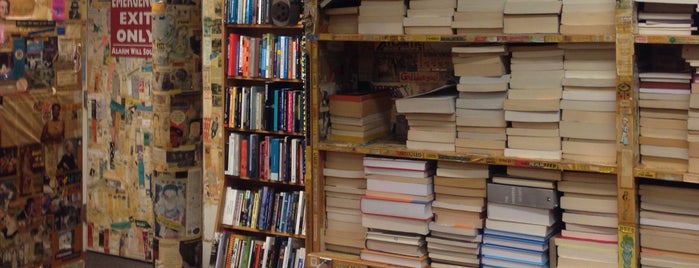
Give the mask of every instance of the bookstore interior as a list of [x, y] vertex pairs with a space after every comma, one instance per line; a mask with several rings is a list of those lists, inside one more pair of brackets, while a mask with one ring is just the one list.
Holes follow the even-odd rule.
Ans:
[[85, 251], [141, 261], [156, 267], [239, 267], [244, 268], [387, 267], [697, 267], [699, 256], [699, 142], [699, 82], [694, 82], [699, 64], [699, 2], [693, 0], [61, 0], [0, 0], [0, 259], [3, 267], [85, 267]]

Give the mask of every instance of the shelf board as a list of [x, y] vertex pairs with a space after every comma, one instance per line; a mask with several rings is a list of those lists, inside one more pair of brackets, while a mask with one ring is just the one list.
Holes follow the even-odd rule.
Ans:
[[262, 230], [254, 228], [240, 226], [236, 226], [226, 225], [221, 224], [222, 227], [228, 229], [242, 231], [267, 235], [277, 236], [290, 237], [302, 239], [305, 239], [305, 235], [299, 235], [287, 233], [278, 232], [267, 230]]
[[641, 44], [699, 44], [699, 35], [691, 36], [677, 36], [655, 35], [634, 35], [634, 42]]
[[303, 184], [291, 183], [280, 181], [273, 181], [265, 179], [249, 178], [230, 175], [225, 175], [226, 178], [231, 179], [243, 181], [248, 181], [262, 184], [273, 185], [279, 185], [293, 187], [305, 187], [305, 185]]
[[560, 161], [525, 159], [506, 157], [495, 157], [471, 155], [453, 152], [435, 151], [415, 150], [407, 149], [404, 144], [394, 141], [380, 140], [382, 141], [365, 144], [345, 143], [341, 142], [321, 141], [318, 145], [319, 150], [357, 153], [397, 157], [436, 160], [444, 160], [475, 163], [500, 165], [541, 168], [546, 169], [595, 172], [600, 173], [616, 173], [617, 169], [616, 165], [599, 164], [568, 161], [564, 160]]
[[454, 42], [499, 43], [549, 43], [572, 42], [607, 42], [611, 43], [615, 41], [615, 35], [571, 35], [549, 34], [511, 35], [375, 35], [353, 34], [325, 34], [320, 34], [307, 36], [307, 40], [334, 41], [366, 41], [370, 42], [383, 41], [406, 42]]
[[302, 133], [298, 132], [293, 132], [271, 131], [266, 130], [248, 129], [243, 129], [237, 128], [225, 127], [226, 130], [232, 132], [239, 132], [250, 133], [250, 134], [254, 133], [268, 135], [287, 136], [291, 136], [304, 138], [306, 136]]
[[240, 28], [261, 29], [267, 29], [275, 31], [284, 30], [282, 29], [296, 30], [300, 30], [304, 27], [300, 24], [289, 26], [278, 26], [271, 24], [240, 24], [228, 23], [224, 22], [227, 28]]
[[243, 81], [258, 82], [276, 82], [297, 83], [303, 83], [303, 80], [299, 79], [291, 79], [269, 78], [257, 77], [235, 76], [227, 76], [226, 79], [231, 80]]
[[660, 180], [673, 181], [695, 183], [699, 183], [699, 174], [687, 173], [682, 171], [670, 170], [662, 170], [649, 168], [641, 166], [634, 168], [634, 176], [640, 178], [653, 179]]

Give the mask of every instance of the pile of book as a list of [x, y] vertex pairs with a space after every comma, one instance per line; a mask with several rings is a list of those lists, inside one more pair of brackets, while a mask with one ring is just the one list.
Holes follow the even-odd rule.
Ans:
[[451, 26], [452, 24], [452, 18], [454, 14], [457, 2], [456, 0], [410, 0], [406, 16], [403, 20], [403, 23], [405, 34], [440, 34], [449, 35], [453, 34]]
[[366, 239], [366, 248], [361, 251], [360, 258], [364, 260], [386, 263], [407, 267], [425, 267], [428, 262], [425, 245], [425, 237], [429, 232], [429, 224], [432, 220], [433, 178], [435, 171], [434, 163], [430, 161], [365, 156], [363, 164], [367, 180], [367, 191], [361, 200], [362, 226], [369, 228]]
[[329, 250], [353, 254], [358, 254], [364, 246], [364, 238], [367, 229], [361, 224], [362, 217], [360, 209], [360, 198], [364, 195], [366, 188], [366, 181], [364, 177], [363, 160], [364, 155], [340, 152], [332, 152], [328, 151], [324, 162], [325, 166], [323, 170], [324, 182], [326, 223], [325, 228], [325, 248]]
[[610, 174], [575, 172], [565, 171], [562, 177], [562, 181], [558, 182], [558, 190], [563, 194], [560, 199], [561, 207], [564, 211], [563, 218], [565, 226], [560, 235], [555, 237], [554, 241], [557, 248], [559, 267], [618, 267], [617, 210], [617, 188], [616, 183], [617, 179], [615, 174]]
[[639, 186], [640, 204], [640, 262], [643, 266], [664, 267], [691, 267], [699, 263], [699, 223], [699, 210], [696, 205], [699, 200], [699, 190], [695, 188], [689, 188], [685, 185], [679, 186], [662, 186], [643, 184]]
[[505, 34], [521, 34], [544, 33], [559, 33], [559, 16], [561, 9], [561, 1], [557, 0], [506, 0], [504, 10], [504, 25], [503, 30]]
[[550, 45], [542, 46], [510, 46], [511, 56], [511, 76], [507, 99], [504, 104], [505, 119], [511, 122], [511, 126], [507, 130], [507, 147], [504, 152], [504, 156], [511, 157], [532, 158], [552, 160], [561, 160], [561, 144], [559, 128], [560, 114], [560, 100], [562, 93], [562, 82], [564, 74], [563, 65], [563, 50]]
[[562, 0], [560, 33], [566, 35], [588, 35], [615, 34], [616, 1], [612, 0]]
[[648, 168], [671, 170], [686, 172], [688, 167], [688, 145], [687, 141], [688, 131], [687, 122], [688, 116], [691, 75], [685, 67], [685, 63], [680, 56], [681, 52], [680, 47], [661, 46], [639, 47], [639, 53], [649, 54], [646, 62], [639, 62], [639, 73], [640, 81], [639, 86], [640, 128], [640, 135], [639, 139], [641, 159], [641, 164]]
[[387, 92], [375, 92], [352, 95], [346, 94], [334, 94], [329, 97], [329, 109], [331, 125], [328, 140], [358, 143], [363, 143], [388, 135], [391, 130], [390, 118], [391, 100]]
[[452, 61], [454, 65], [454, 75], [459, 77], [457, 88], [459, 95], [456, 101], [456, 116], [457, 138], [455, 144], [455, 151], [463, 153], [492, 156], [503, 156], [506, 140], [505, 130], [507, 125], [504, 114], [503, 103], [507, 96], [509, 76], [506, 72], [505, 62], [506, 50], [505, 45], [487, 45], [485, 46], [472, 46], [452, 47]]
[[637, 0], [634, 2], [643, 2], [638, 15], [638, 33], [645, 35], [679, 35], [681, 36], [692, 35], [692, 32], [698, 30], [693, 24], [694, 21], [692, 17], [697, 5], [697, 1], [675, 0], [662, 1], [652, 0]]
[[468, 34], [491, 34], [495, 35], [503, 33], [503, 15], [505, 0], [458, 0], [451, 27], [456, 30], [456, 33], [461, 35]]
[[455, 114], [455, 103], [456, 95], [452, 93], [453, 85], [447, 85], [441, 90], [437, 90], [432, 94], [423, 95], [403, 98], [395, 100], [396, 109], [398, 113], [405, 115], [409, 127], [407, 136], [406, 147], [409, 149], [424, 150], [443, 151], [455, 152], [456, 131]]
[[[559, 200], [554, 181], [550, 180], [522, 178], [510, 176], [493, 176], [492, 182], [487, 184], [487, 213], [486, 226], [483, 237], [483, 243], [481, 251], [482, 257], [481, 261], [483, 265], [495, 267], [549, 267], [549, 239], [557, 233], [560, 225], [560, 213], [558, 209]], [[531, 170], [522, 170], [527, 173]], [[542, 179], [547, 176], [543, 173]]]
[[560, 105], [562, 116], [560, 124], [560, 134], [563, 139], [562, 144], [562, 159], [592, 163], [611, 164], [616, 163], [616, 69], [614, 44], [594, 44], [578, 43], [576, 44], [558, 44], [564, 51], [564, 71], [562, 99]]
[[482, 238], [482, 231], [485, 215], [485, 206], [486, 184], [489, 178], [489, 169], [487, 165], [454, 162], [438, 161], [434, 185], [435, 200], [432, 205], [435, 219], [429, 226], [431, 232], [427, 239], [427, 246], [432, 267], [453, 267], [448, 265], [464, 267], [479, 267], [480, 263], [479, 255]]
[[699, 46], [695, 45], [683, 45], [682, 52], [682, 57], [692, 68], [692, 79], [689, 87], [691, 91], [688, 112], [687, 124], [688, 132], [687, 136], [689, 161], [688, 162], [688, 172], [697, 174], [699, 171], [699, 81], [697, 81], [697, 75], [696, 70], [699, 66]]
[[403, 0], [363, 0], [359, 8], [358, 25], [358, 34], [365, 34], [399, 35], [404, 34], [403, 21], [407, 8]]

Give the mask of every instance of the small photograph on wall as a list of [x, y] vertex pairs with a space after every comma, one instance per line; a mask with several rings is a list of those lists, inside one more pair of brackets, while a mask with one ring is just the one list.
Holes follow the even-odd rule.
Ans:
[[[12, 52], [0, 52], [0, 81], [8, 80], [10, 76], [10, 73], [12, 69]], [[0, 0], [1, 3], [2, 0]]]
[[42, 145], [37, 143], [20, 147], [20, 193], [24, 196], [37, 193], [41, 191], [43, 184], [43, 179], [45, 171], [44, 164], [44, 155]]
[[11, 147], [6, 147], [0, 148], [0, 177], [4, 177], [9, 176], [16, 175], [18, 170], [18, 147], [13, 146]]
[[[12, 177], [8, 178], [0, 179], [0, 209], [3, 210], [7, 208], [10, 202], [15, 201], [18, 195], [16, 179], [17, 178]], [[0, 221], [0, 227], [2, 224]]]
[[80, 163], [81, 159], [80, 154], [81, 150], [81, 139], [66, 139], [61, 147], [57, 151], [56, 159], [57, 161], [57, 165], [56, 169], [58, 174], [63, 174], [74, 171], [78, 171], [80, 168]]

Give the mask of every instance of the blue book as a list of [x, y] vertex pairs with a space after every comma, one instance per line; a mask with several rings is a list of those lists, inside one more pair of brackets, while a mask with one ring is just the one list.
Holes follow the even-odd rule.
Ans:
[[267, 196], [269, 193], [268, 186], [263, 186], [260, 191], [260, 200], [257, 225], [256, 228], [261, 230], [265, 230], [264, 226], [265, 226], [266, 217], [268, 208], [268, 201]]
[[280, 144], [281, 142], [280, 138], [274, 138], [270, 139], [270, 146], [269, 144], [270, 152], [269, 156], [270, 168], [270, 181], [279, 181], [280, 170], [279, 163]]
[[485, 245], [497, 245], [517, 248], [542, 252], [548, 250], [548, 240], [544, 241], [538, 241], [515, 237], [498, 235], [492, 234], [484, 234], [482, 243]]

